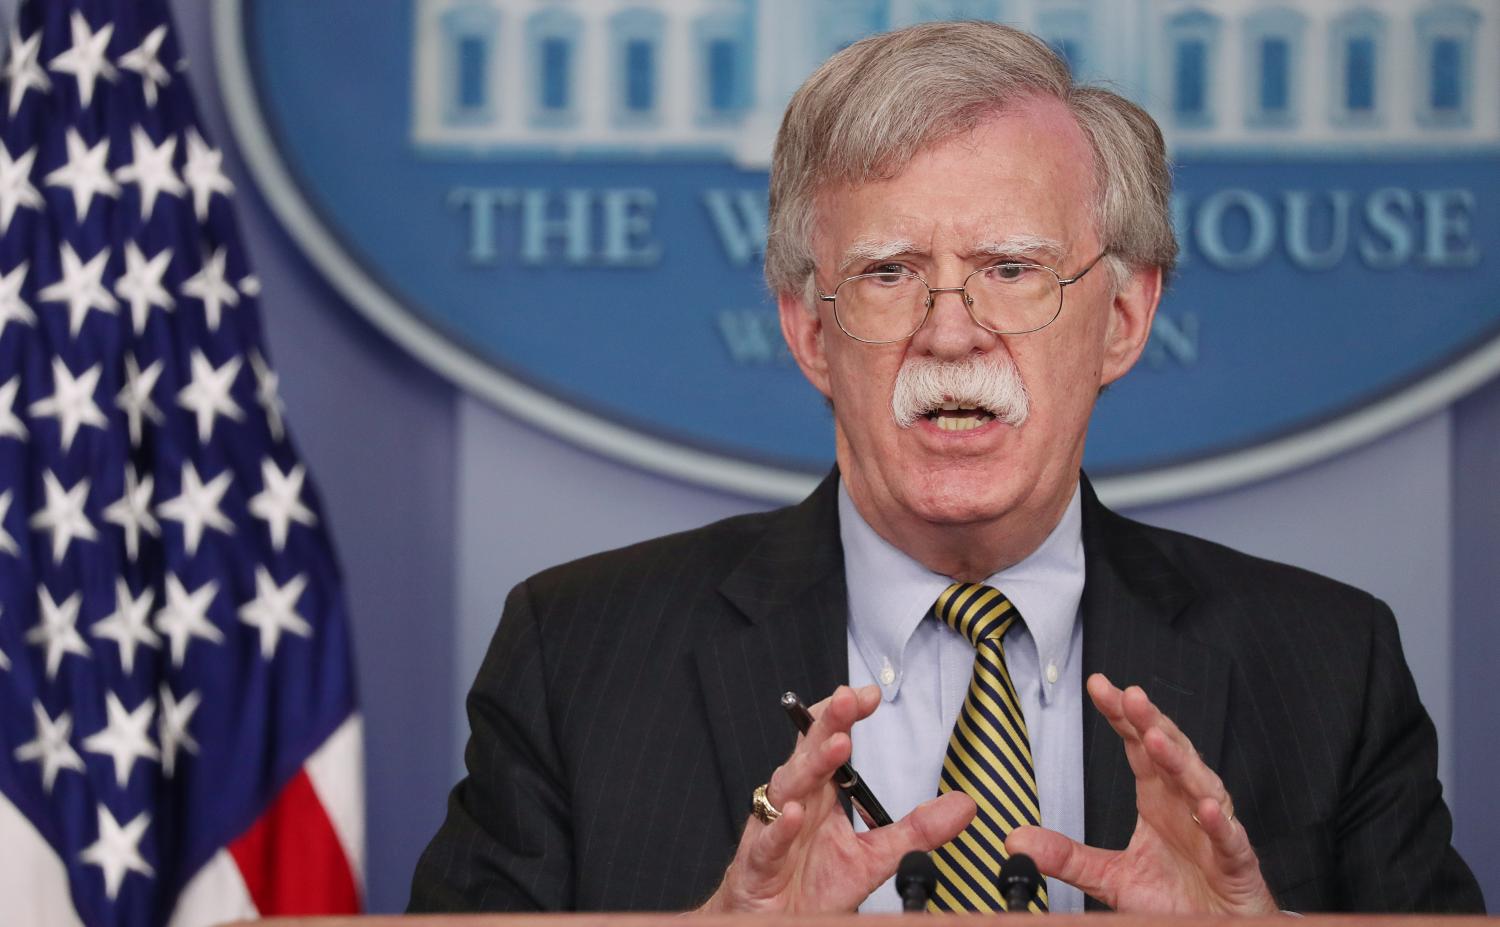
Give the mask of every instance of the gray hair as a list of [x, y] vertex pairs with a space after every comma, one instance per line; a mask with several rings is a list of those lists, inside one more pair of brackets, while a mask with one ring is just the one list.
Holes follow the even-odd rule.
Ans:
[[1094, 153], [1094, 220], [1117, 286], [1131, 269], [1157, 267], [1168, 277], [1176, 262], [1177, 245], [1169, 213], [1170, 173], [1161, 132], [1153, 119], [1141, 108], [1108, 88], [1074, 85], [1066, 63], [1037, 37], [994, 22], [946, 22], [924, 24], [866, 38], [839, 52], [822, 65], [792, 97], [778, 133], [771, 168], [765, 278], [774, 292], [812, 291], [815, 199], [827, 187], [894, 177], [922, 150], [973, 129], [983, 120], [1030, 96], [1060, 99], [1073, 114]]

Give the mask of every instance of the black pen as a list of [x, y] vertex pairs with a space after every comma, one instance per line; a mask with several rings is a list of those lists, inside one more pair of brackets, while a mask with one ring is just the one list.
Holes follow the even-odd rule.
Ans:
[[[836, 771], [833, 781], [840, 788], [847, 792], [854, 806], [870, 829], [894, 823], [889, 815], [862, 779], [850, 764], [846, 762]], [[781, 704], [796, 727], [803, 735], [807, 734], [814, 720], [795, 692], [788, 691], [781, 696]]]

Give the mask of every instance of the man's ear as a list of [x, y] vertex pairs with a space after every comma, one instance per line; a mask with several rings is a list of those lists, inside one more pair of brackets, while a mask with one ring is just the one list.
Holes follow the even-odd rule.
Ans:
[[830, 380], [823, 336], [823, 325], [815, 304], [806, 303], [803, 294], [783, 291], [778, 294], [778, 307], [783, 335], [792, 354], [806, 378], [825, 398], [831, 395]]
[[1109, 318], [1105, 335], [1104, 357], [1100, 375], [1100, 388], [1109, 385], [1127, 373], [1138, 359], [1148, 341], [1156, 309], [1162, 292], [1163, 280], [1161, 268], [1132, 269], [1124, 283], [1119, 286], [1111, 302]]

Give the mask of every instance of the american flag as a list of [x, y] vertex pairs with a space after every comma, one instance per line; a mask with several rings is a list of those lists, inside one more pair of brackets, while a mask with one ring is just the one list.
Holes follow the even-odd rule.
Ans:
[[318, 500], [288, 436], [259, 320], [257, 284], [240, 241], [221, 155], [200, 126], [165, 0], [22, 0], [0, 80], [0, 606], [0, 922], [105, 925], [196, 924], [258, 914], [357, 910], [363, 838], [360, 723], [355, 705], [345, 599]]

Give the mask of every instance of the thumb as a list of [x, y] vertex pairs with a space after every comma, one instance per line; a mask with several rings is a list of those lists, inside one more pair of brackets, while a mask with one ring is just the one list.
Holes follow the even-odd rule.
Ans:
[[1044, 875], [1061, 880], [1113, 907], [1112, 891], [1106, 886], [1108, 865], [1117, 853], [1087, 846], [1053, 830], [1034, 826], [1022, 826], [1012, 831], [1005, 840], [1006, 852], [1011, 855], [1022, 854], [1029, 855]]
[[954, 839], [970, 822], [976, 810], [973, 800], [963, 792], [947, 792], [923, 803], [898, 822], [860, 834], [861, 838], [883, 862], [882, 869], [888, 869], [886, 877], [895, 872], [902, 856], [911, 850], [930, 851]]

